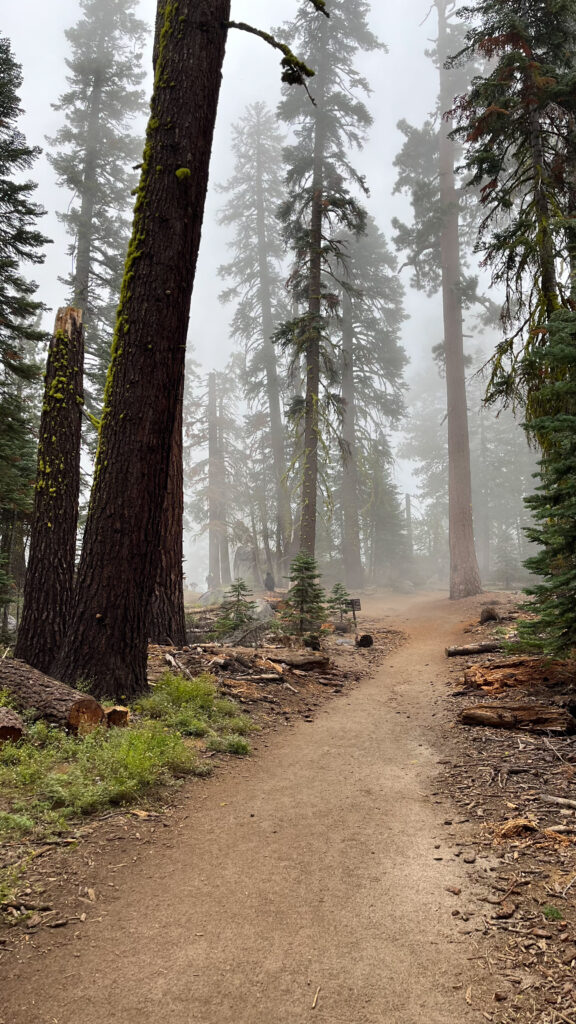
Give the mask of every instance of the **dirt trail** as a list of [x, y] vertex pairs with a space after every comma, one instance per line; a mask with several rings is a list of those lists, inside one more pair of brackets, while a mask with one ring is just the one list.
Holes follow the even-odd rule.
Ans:
[[449, 807], [431, 797], [440, 749], [435, 727], [433, 696], [445, 691], [444, 646], [460, 634], [459, 624], [470, 619], [479, 601], [452, 604], [443, 598], [417, 596], [372, 603], [369, 610], [409, 634], [409, 641], [350, 695], [327, 705], [312, 723], [304, 722], [271, 738], [270, 746], [241, 768], [194, 788], [177, 830], [167, 834], [169, 843], [155, 842], [141, 859], [113, 876], [119, 887], [116, 900], [105, 893], [76, 938], [60, 933], [50, 951], [13, 964], [12, 979], [1, 984], [0, 1021], [6, 1024], [293, 1024], [461, 1024], [482, 1019], [464, 1001], [462, 989], [453, 988], [469, 974], [467, 938], [455, 934], [447, 885], [458, 885], [464, 866], [454, 859], [434, 860]]

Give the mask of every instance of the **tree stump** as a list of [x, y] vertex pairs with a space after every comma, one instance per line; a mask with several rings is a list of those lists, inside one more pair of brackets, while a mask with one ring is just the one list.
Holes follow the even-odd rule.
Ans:
[[20, 710], [35, 710], [39, 717], [81, 735], [91, 732], [102, 724], [106, 725], [106, 717], [103, 708], [93, 697], [75, 690], [64, 684], [32, 668], [23, 661], [5, 659], [0, 662], [0, 689], [7, 689], [13, 697]]
[[15, 742], [22, 737], [24, 730], [24, 726], [22, 721], [18, 714], [12, 710], [4, 707], [0, 707], [0, 744], [8, 741]]

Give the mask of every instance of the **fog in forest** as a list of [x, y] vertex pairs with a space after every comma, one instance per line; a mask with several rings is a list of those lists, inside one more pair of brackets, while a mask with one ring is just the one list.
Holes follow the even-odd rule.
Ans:
[[[358, 51], [353, 58], [356, 69], [369, 81], [371, 94], [361, 96], [373, 119], [361, 150], [349, 149], [354, 171], [365, 177], [370, 194], [359, 197], [398, 264], [391, 274], [405, 288], [398, 340], [408, 359], [398, 371], [399, 400], [405, 410], [382, 414], [376, 431], [386, 471], [378, 485], [385, 489], [377, 499], [370, 462], [377, 450], [366, 447], [356, 501], [363, 573], [348, 575], [347, 584], [401, 587], [446, 586], [448, 579], [448, 514], [445, 381], [438, 350], [444, 336], [441, 289], [430, 295], [411, 287], [405, 253], [394, 250], [392, 219], [410, 223], [412, 210], [409, 193], [393, 193], [399, 170], [393, 164], [406, 139], [396, 125], [401, 119], [418, 128], [437, 111], [439, 72], [425, 52], [438, 38], [437, 13], [430, 0], [413, 0], [408, 4], [372, 3], [368, 17], [370, 29], [388, 50]], [[218, 275], [218, 268], [234, 259], [234, 225], [219, 223], [229, 195], [219, 189], [235, 174], [234, 130], [250, 105], [262, 103], [274, 113], [282, 96], [278, 53], [254, 36], [233, 29], [229, 34], [210, 170], [210, 180], [190, 316], [189, 355], [195, 362], [185, 405], [185, 571], [188, 585], [197, 591], [229, 582], [228, 568], [216, 580], [209, 562], [210, 515], [227, 534], [225, 558], [233, 575], [241, 574], [260, 587], [267, 570], [281, 587], [287, 571], [287, 549], [280, 558], [271, 465], [259, 496], [246, 469], [237, 424], [259, 412], [266, 416], [266, 404], [230, 379], [230, 358], [243, 351], [243, 342], [231, 336], [237, 300], [221, 303], [219, 295], [232, 284]], [[67, 89], [65, 60], [71, 53], [64, 33], [78, 22], [82, 12], [73, 0], [50, 4], [27, 0], [4, 9], [1, 28], [23, 70], [21, 126], [29, 144], [44, 149], [30, 174], [38, 184], [36, 199], [47, 211], [40, 228], [54, 243], [47, 247], [45, 264], [34, 268], [39, 300], [48, 306], [42, 326], [51, 331], [55, 310], [71, 298], [65, 281], [74, 273], [70, 234], [57, 213], [65, 213], [74, 200], [47, 159], [54, 148], [45, 138], [54, 138], [64, 123], [64, 112], [51, 107]], [[524, 495], [530, 491], [535, 459], [510, 413], [482, 408], [486, 380], [475, 375], [501, 338], [497, 321], [481, 329], [476, 312], [465, 315], [464, 325], [476, 551], [483, 579], [495, 586], [516, 586], [527, 578], [521, 563], [526, 556]], [[321, 451], [320, 501], [317, 556], [329, 582], [342, 577], [346, 528], [339, 496], [343, 485], [335, 464], [343, 450], [336, 434]], [[295, 17], [300, 4], [293, 0], [233, 0], [233, 18], [282, 35], [281, 25]], [[220, 373], [212, 400], [222, 459], [218, 484], [226, 498], [223, 506], [209, 513], [207, 505], [216, 485], [209, 478], [209, 374]], [[152, 86], [152, 33], [156, 3], [142, 0], [136, 13], [148, 26], [143, 65], [146, 75], [141, 87], [149, 98]], [[496, 305], [503, 300], [467, 246], [468, 274], [480, 274], [480, 287]], [[250, 456], [253, 472], [266, 471], [269, 455], [258, 451], [257, 424], [250, 423]], [[298, 469], [290, 468], [295, 450], [284, 452], [294, 522], [300, 484]], [[87, 439], [83, 459], [85, 504], [94, 440]], [[294, 381], [281, 394], [283, 421], [298, 387]], [[292, 258], [287, 248], [279, 287], [286, 291]], [[144, 136], [146, 119], [141, 110], [133, 117], [133, 132]], [[379, 501], [377, 528], [369, 524], [369, 503]], [[279, 122], [280, 131], [290, 145], [295, 141], [289, 124]], [[279, 361], [279, 376], [287, 372], [289, 359]], [[370, 432], [370, 411], [361, 429]]]

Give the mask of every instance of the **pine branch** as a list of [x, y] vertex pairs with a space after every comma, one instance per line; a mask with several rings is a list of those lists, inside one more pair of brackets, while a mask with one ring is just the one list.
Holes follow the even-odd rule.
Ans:
[[[290, 85], [303, 85], [311, 99], [314, 102], [306, 86], [306, 78], [315, 77], [315, 72], [311, 69], [293, 53], [287, 45], [279, 41], [271, 34], [243, 22], [229, 22], [227, 27], [237, 29], [254, 35], [264, 40], [267, 44], [284, 54], [281, 65], [284, 69], [282, 76], [282, 81]], [[322, 0], [311, 0], [315, 5], [322, 3]]]
[[330, 14], [326, 7], [326, 0], [309, 0], [317, 11], [323, 14], [328, 18], [330, 18]]

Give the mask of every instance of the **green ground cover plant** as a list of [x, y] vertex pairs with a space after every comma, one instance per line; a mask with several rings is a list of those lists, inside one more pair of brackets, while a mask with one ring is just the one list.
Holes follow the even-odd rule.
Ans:
[[[125, 729], [99, 729], [83, 738], [74, 737], [42, 721], [31, 723], [22, 741], [0, 745], [0, 840], [44, 839], [64, 832], [76, 819], [116, 806], [128, 805], [161, 786], [172, 784], [186, 775], [209, 775], [212, 766], [201, 757], [203, 749], [245, 756], [250, 750], [246, 736], [254, 728], [249, 718], [239, 713], [235, 703], [220, 697], [212, 679], [205, 675], [193, 680], [168, 673], [155, 686], [152, 693], [134, 704], [131, 724]], [[202, 742], [193, 742], [190, 737], [202, 737]]]

